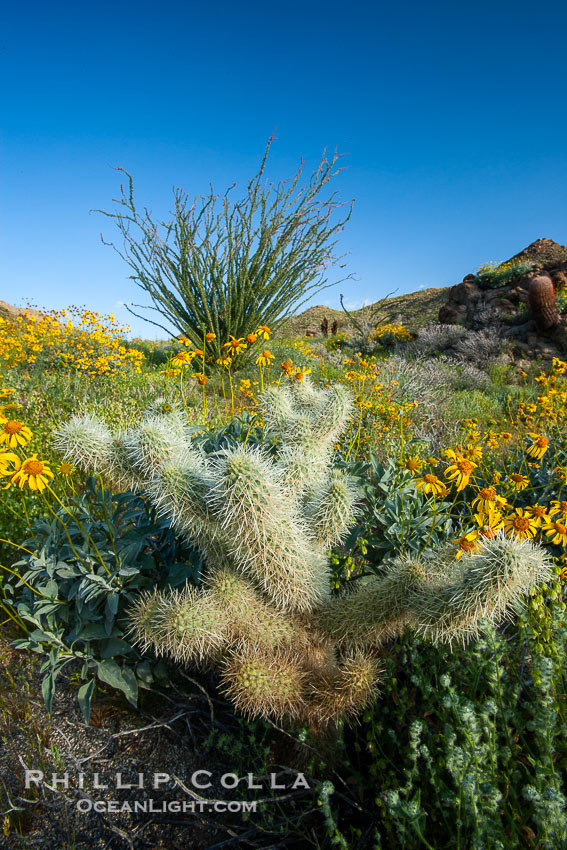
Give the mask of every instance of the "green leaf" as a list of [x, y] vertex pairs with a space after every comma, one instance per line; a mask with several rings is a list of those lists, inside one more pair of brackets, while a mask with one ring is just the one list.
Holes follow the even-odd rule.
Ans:
[[55, 690], [55, 677], [53, 671], [51, 671], [42, 679], [42, 693], [48, 714], [52, 714], [52, 703]]
[[132, 646], [126, 641], [119, 638], [111, 638], [102, 642], [101, 657], [105, 659], [111, 658], [117, 655], [123, 655], [132, 651]]
[[121, 690], [132, 705], [136, 706], [138, 697], [138, 684], [135, 675], [132, 670], [127, 668], [121, 669], [117, 663], [111, 660], [104, 660], [98, 664], [97, 676], [104, 682], [112, 687]]
[[95, 682], [95, 677], [81, 686], [78, 691], [78, 701], [80, 706], [86, 723], [88, 724], [90, 720], [90, 713], [91, 701], [94, 690]]

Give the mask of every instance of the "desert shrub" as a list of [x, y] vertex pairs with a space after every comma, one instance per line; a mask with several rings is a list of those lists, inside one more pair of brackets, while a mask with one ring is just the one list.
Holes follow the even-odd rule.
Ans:
[[471, 331], [456, 343], [455, 348], [456, 357], [465, 361], [478, 364], [485, 367], [498, 358], [502, 350], [503, 345], [502, 341], [497, 335], [488, 333], [483, 331]]
[[507, 285], [527, 274], [535, 267], [533, 261], [517, 260], [512, 260], [507, 262], [499, 264], [495, 262], [486, 263], [479, 267], [476, 273], [476, 277], [479, 285], [485, 288], [499, 288]]
[[416, 351], [426, 354], [430, 354], [454, 347], [457, 343], [468, 335], [468, 330], [464, 327], [460, 325], [439, 324], [427, 326], [419, 330], [417, 337], [413, 342], [411, 348]]
[[302, 166], [290, 181], [282, 181], [276, 186], [262, 182], [271, 143], [270, 138], [258, 174], [249, 181], [245, 197], [234, 202], [229, 197], [230, 189], [221, 197], [212, 192], [191, 202], [181, 188], [175, 191], [174, 210], [169, 221], [155, 222], [146, 208], [141, 213], [135, 203], [132, 177], [122, 169], [128, 180], [128, 190], [115, 200], [119, 211], [111, 213], [99, 211], [115, 222], [123, 239], [123, 251], [115, 248], [132, 269], [132, 278], [153, 301], [153, 317], [167, 320], [196, 347], [202, 347], [204, 328], [217, 336], [213, 346], [216, 358], [222, 357], [222, 346], [232, 338], [244, 338], [261, 324], [271, 325], [324, 285], [323, 269], [335, 261], [332, 252], [336, 242], [334, 236], [351, 215], [337, 220], [336, 213], [341, 205], [334, 192], [323, 200], [320, 195], [340, 169], [336, 167], [338, 153], [329, 161], [325, 156], [304, 186], [300, 187]]
[[459, 364], [453, 359], [442, 355], [434, 359], [418, 360], [407, 359], [399, 355], [393, 355], [379, 363], [378, 368], [383, 379], [397, 382], [398, 388], [397, 392], [407, 398], [418, 399], [422, 406], [428, 399], [435, 403], [438, 398], [447, 396], [447, 390], [465, 384], [468, 389], [481, 389], [487, 387], [488, 381], [486, 374], [482, 371], [473, 367]]
[[465, 419], [475, 419], [482, 422], [489, 420], [500, 420], [503, 415], [502, 407], [498, 399], [491, 396], [484, 392], [473, 389], [455, 390], [447, 400], [445, 408], [447, 414], [452, 420]]
[[142, 657], [129, 635], [130, 623], [123, 615], [145, 589], [159, 587], [177, 587], [198, 580], [201, 562], [196, 550], [174, 534], [168, 522], [158, 518], [155, 509], [141, 497], [127, 493], [109, 496], [95, 479], [90, 478], [85, 493], [75, 506], [62, 506], [51, 520], [38, 520], [32, 526], [32, 537], [22, 545], [34, 551], [12, 565], [9, 581], [4, 582], [5, 599], [29, 629], [27, 636], [14, 642], [14, 646], [46, 656], [42, 689], [47, 707], [50, 712], [58, 674], [71, 662], [81, 663], [78, 697], [87, 723], [96, 680], [121, 690], [134, 706], [137, 702], [139, 685], [149, 685], [155, 680], [168, 681], [164, 663]]
[[[365, 713], [361, 727], [354, 728], [347, 739], [347, 757], [363, 795], [374, 800], [375, 846], [409, 848], [434, 847], [438, 850], [461, 850], [472, 848], [561, 847], [567, 841], [567, 822], [564, 756], [567, 737], [565, 654], [567, 619], [558, 581], [551, 585], [545, 603], [532, 598], [528, 610], [507, 630], [485, 627], [478, 641], [449, 653], [407, 634], [386, 661], [387, 674], [382, 697]], [[543, 615], [549, 640], [542, 644], [539, 640]]]

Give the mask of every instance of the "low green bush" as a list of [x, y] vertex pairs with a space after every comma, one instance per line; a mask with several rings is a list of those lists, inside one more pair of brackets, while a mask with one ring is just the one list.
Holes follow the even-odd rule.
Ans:
[[85, 494], [72, 509], [62, 506], [53, 518], [35, 521], [31, 538], [22, 544], [31, 552], [12, 566], [11, 581], [3, 583], [4, 600], [30, 630], [26, 636], [13, 642], [16, 648], [34, 651], [44, 656], [42, 689], [47, 708], [51, 710], [57, 675], [72, 661], [82, 662], [78, 698], [87, 723], [96, 679], [122, 691], [133, 705], [137, 704], [139, 686], [151, 684], [155, 680], [168, 681], [164, 663], [144, 658], [130, 639], [129, 625], [123, 613], [148, 587], [175, 588], [198, 580], [201, 563], [199, 553], [181, 538], [175, 536], [168, 523], [157, 518], [155, 510], [142, 498], [129, 493], [108, 496], [95, 479], [89, 477]]

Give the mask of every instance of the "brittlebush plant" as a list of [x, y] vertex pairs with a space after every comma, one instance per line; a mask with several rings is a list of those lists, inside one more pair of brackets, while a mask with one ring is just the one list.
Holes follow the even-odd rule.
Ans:
[[218, 670], [223, 689], [238, 710], [250, 716], [297, 720], [317, 729], [359, 712], [377, 689], [382, 644], [408, 626], [436, 641], [450, 642], [477, 633], [481, 619], [499, 620], [530, 586], [548, 577], [550, 568], [543, 551], [528, 541], [521, 542], [500, 536], [487, 540], [472, 554], [455, 561], [454, 549], [439, 551], [430, 558], [393, 560], [383, 575], [360, 580], [356, 591], [333, 596], [328, 552], [343, 539], [356, 514], [357, 492], [346, 474], [333, 463], [334, 447], [352, 415], [352, 397], [341, 384], [319, 391], [306, 379], [268, 388], [261, 398], [266, 439], [263, 446], [237, 445], [205, 455], [192, 441], [181, 410], [152, 408], [136, 429], [114, 435], [95, 418], [75, 417], [59, 431], [58, 445], [75, 464], [101, 474], [117, 486], [146, 493], [173, 526], [201, 549], [207, 568], [202, 585], [173, 593], [152, 592], [142, 596], [129, 612], [137, 643], [179, 663]]

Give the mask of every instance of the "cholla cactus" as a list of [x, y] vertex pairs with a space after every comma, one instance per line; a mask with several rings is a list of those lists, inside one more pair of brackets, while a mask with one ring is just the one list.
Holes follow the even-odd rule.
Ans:
[[262, 402], [270, 452], [259, 447], [238, 445], [207, 455], [191, 442], [190, 431], [179, 409], [153, 407], [137, 428], [114, 437], [97, 419], [75, 417], [59, 432], [59, 445], [74, 462], [147, 495], [176, 528], [201, 549], [208, 567], [202, 587], [167, 593], [153, 591], [142, 596], [130, 611], [133, 634], [143, 650], [150, 648], [182, 664], [218, 670], [223, 690], [239, 710], [250, 716], [297, 719], [319, 729], [358, 712], [377, 689], [381, 645], [408, 626], [440, 643], [463, 639], [477, 631], [481, 619], [501, 619], [524, 591], [549, 575], [550, 568], [540, 548], [499, 537], [484, 542], [475, 555], [456, 561], [453, 550], [441, 551], [428, 560], [398, 558], [380, 576], [359, 580], [356, 591], [339, 596], [331, 595], [328, 548], [342, 540], [356, 512], [356, 492], [350, 479], [332, 464], [334, 445], [351, 415], [351, 398], [340, 384], [323, 392], [307, 381], [265, 391]]

